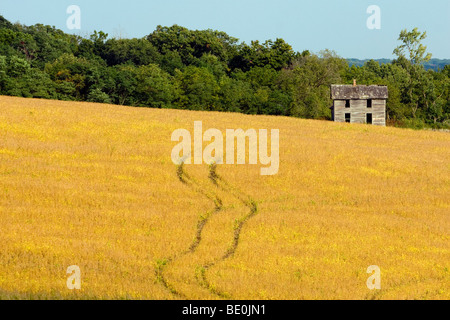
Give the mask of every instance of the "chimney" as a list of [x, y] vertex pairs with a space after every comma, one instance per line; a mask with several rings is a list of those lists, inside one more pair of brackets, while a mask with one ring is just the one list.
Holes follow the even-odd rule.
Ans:
[[356, 79], [353, 79], [353, 87], [356, 87]]

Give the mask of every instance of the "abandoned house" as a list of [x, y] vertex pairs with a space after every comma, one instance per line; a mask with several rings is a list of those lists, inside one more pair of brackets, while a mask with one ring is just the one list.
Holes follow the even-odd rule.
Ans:
[[369, 85], [356, 85], [356, 81], [354, 80], [352, 85], [331, 85], [331, 98], [333, 101], [333, 106], [331, 107], [332, 115], [332, 120], [337, 122], [364, 123], [383, 126], [386, 126], [386, 101], [388, 97], [388, 90], [387, 86]]

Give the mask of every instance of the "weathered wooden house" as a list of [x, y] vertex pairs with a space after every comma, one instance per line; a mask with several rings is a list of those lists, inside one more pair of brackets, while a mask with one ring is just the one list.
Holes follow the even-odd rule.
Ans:
[[386, 124], [386, 101], [388, 97], [388, 90], [387, 86], [369, 85], [356, 85], [355, 79], [353, 85], [331, 85], [331, 98], [333, 101], [333, 105], [331, 108], [333, 121], [339, 122], [360, 123], [364, 123], [385, 126]]

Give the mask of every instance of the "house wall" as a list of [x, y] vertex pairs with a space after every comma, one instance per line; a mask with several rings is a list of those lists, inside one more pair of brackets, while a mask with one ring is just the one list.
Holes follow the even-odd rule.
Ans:
[[367, 100], [350, 100], [350, 108], [345, 108], [346, 100], [334, 100], [333, 115], [334, 121], [339, 122], [345, 122], [345, 113], [351, 113], [351, 123], [366, 123], [366, 113], [372, 113], [372, 124], [376, 125], [385, 126], [386, 100], [380, 99], [372, 99], [372, 108], [367, 108]]

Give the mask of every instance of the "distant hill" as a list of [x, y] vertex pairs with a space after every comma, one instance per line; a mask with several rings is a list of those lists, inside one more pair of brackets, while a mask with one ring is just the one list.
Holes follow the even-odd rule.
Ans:
[[[450, 64], [450, 59], [431, 59], [430, 61], [424, 64], [425, 69], [427, 70], [431, 69], [436, 71], [440, 69], [443, 69], [445, 66]], [[372, 60], [370, 59], [365, 59], [363, 60], [352, 58], [348, 59], [346, 59], [351, 67], [352, 65], [359, 66], [363, 66], [365, 62]], [[373, 59], [381, 64], [388, 63], [389, 63], [393, 60], [390, 59]]]

